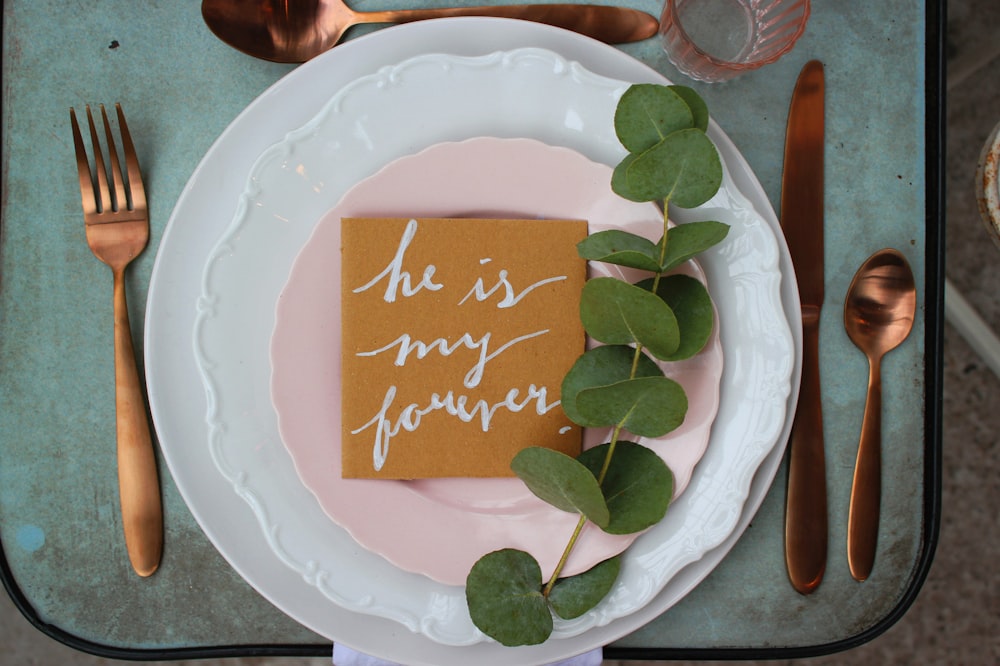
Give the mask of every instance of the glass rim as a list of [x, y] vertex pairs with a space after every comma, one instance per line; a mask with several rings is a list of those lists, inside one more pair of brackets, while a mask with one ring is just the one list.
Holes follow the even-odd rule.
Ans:
[[675, 30], [680, 33], [690, 49], [717, 68], [738, 71], [748, 71], [773, 63], [792, 50], [805, 29], [811, 12], [810, 0], [801, 0], [804, 8], [795, 31], [790, 37], [785, 45], [773, 53], [764, 58], [750, 62], [738, 62], [721, 59], [706, 52], [698, 46], [676, 18], [676, 11], [677, 3], [673, 0], [667, 0], [665, 5], [664, 12], [669, 11], [671, 15], [670, 25], [665, 29], [661, 27], [660, 34], [665, 36], [668, 31]]

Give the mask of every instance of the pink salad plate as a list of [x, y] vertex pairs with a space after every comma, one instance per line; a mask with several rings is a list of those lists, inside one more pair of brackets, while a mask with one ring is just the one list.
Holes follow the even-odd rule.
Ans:
[[[519, 548], [536, 556], [546, 577], [552, 573], [579, 516], [553, 508], [530, 493], [518, 478], [437, 478], [414, 480], [349, 479], [341, 478], [340, 361], [340, 218], [345, 217], [442, 217], [587, 219], [590, 233], [607, 229], [625, 229], [656, 241], [662, 234], [662, 213], [653, 205], [626, 201], [610, 189], [611, 167], [592, 161], [574, 151], [533, 140], [483, 137], [439, 144], [392, 162], [355, 186], [322, 219], [299, 254], [278, 301], [271, 348], [272, 396], [282, 439], [305, 486], [315, 495], [326, 514], [365, 548], [384, 557], [398, 567], [449, 585], [463, 585], [470, 568], [482, 555], [501, 548]], [[723, 358], [717, 327], [703, 351], [693, 359], [663, 364], [665, 374], [682, 384], [689, 399], [689, 409], [682, 427], [663, 437], [636, 439], [658, 453], [675, 474], [675, 496], [683, 492], [707, 446], [718, 407]], [[567, 563], [566, 574], [578, 573], [624, 550], [638, 535], [609, 535], [589, 523]], [[591, 263], [589, 275], [611, 275], [634, 281], [645, 276], [637, 272], [622, 272], [615, 266]], [[587, 429], [584, 434], [585, 449], [607, 441], [608, 430]], [[682, 268], [704, 282], [704, 272], [692, 261]]]

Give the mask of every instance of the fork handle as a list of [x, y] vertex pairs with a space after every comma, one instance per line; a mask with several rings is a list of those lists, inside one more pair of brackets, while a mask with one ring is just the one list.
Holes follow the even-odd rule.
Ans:
[[139, 379], [132, 339], [125, 292], [124, 270], [114, 270], [114, 335], [117, 454], [120, 501], [126, 546], [131, 564], [139, 576], [149, 576], [157, 569], [161, 558], [163, 539], [163, 520], [157, 468], [142, 386]]

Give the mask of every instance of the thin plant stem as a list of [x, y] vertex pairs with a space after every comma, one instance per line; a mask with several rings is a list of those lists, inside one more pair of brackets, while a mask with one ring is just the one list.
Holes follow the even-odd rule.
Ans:
[[[577, 524], [558, 562], [550, 579], [543, 590], [543, 596], [547, 597], [558, 579], [569, 557], [579, 538], [583, 527], [587, 523], [587, 518], [581, 514]], [[608, 470], [623, 424], [617, 424], [614, 429], [609, 445], [609, 449], [605, 457], [601, 471], [597, 478], [598, 486], [602, 484]]]
[[585, 516], [580, 515], [578, 522], [571, 537], [558, 562], [551, 577], [542, 592], [543, 596], [547, 598], [558, 579], [576, 543], [587, 520]]
[[623, 423], [618, 423], [614, 429], [609, 444], [609, 448], [604, 460], [601, 470], [597, 479], [599, 485], [603, 484], [605, 478], [611, 462], [620, 433], [623, 427]]
[[[543, 589], [542, 593], [544, 597], [548, 598], [581, 534], [588, 518], [581, 514], [574, 530], [549, 580]], [[607, 451], [599, 474], [597, 478], [598, 485], [602, 485], [608, 472], [617, 443], [624, 425], [624, 420], [614, 426]], [[662, 265], [666, 255], [667, 241], [669, 196], [664, 199], [663, 236], [660, 245], [660, 265]], [[630, 372], [629, 379], [635, 379], [639, 360], [642, 354], [643, 347], [637, 344], [635, 351]], [[656, 271], [651, 292], [656, 293], [662, 273]]]
[[[660, 244], [660, 250], [659, 265], [663, 266], [665, 259], [668, 241], [668, 228], [669, 222], [668, 211], [670, 198], [668, 197], [663, 200], [663, 232]], [[657, 293], [658, 285], [662, 275], [659, 271], [655, 273], [651, 290], [653, 293]]]

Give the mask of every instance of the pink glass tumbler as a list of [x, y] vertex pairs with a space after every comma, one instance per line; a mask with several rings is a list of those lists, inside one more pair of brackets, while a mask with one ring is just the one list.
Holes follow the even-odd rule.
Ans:
[[775, 61], [791, 50], [805, 28], [810, 11], [810, 0], [666, 0], [661, 18], [660, 35], [664, 49], [672, 63], [684, 74], [694, 79], [707, 82], [721, 82]]

